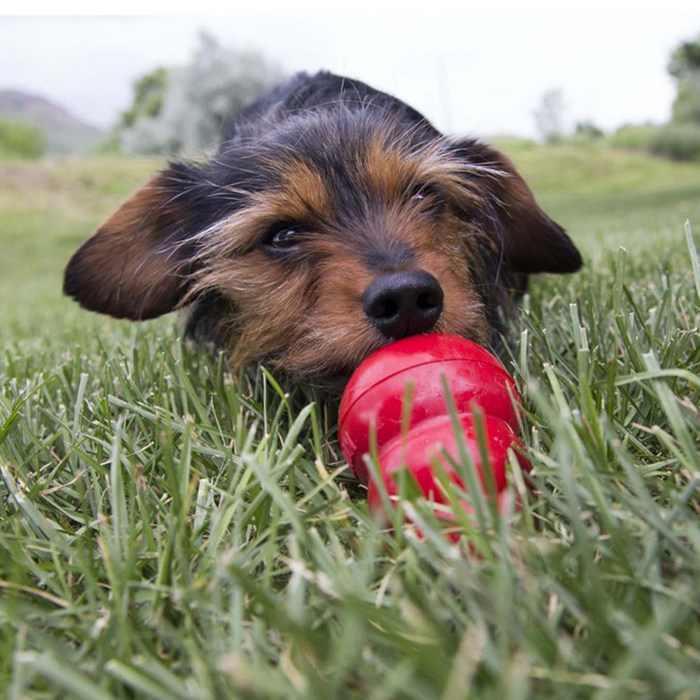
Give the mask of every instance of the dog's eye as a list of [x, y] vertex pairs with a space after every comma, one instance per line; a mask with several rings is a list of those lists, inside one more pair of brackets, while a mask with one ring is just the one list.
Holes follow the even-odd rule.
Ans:
[[290, 249], [298, 245], [301, 241], [306, 230], [303, 226], [291, 223], [284, 223], [272, 227], [267, 233], [263, 241], [263, 245], [273, 249], [279, 250]]
[[433, 185], [419, 184], [412, 189], [409, 194], [409, 200], [413, 203], [418, 203], [424, 211], [428, 211], [432, 213], [437, 213], [443, 208], [444, 201], [439, 191]]

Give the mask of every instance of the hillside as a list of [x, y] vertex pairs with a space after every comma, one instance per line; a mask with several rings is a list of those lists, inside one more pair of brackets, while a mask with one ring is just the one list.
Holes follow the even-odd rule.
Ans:
[[95, 145], [102, 135], [102, 131], [79, 120], [61, 107], [42, 97], [15, 90], [0, 90], [0, 119], [13, 119], [39, 128], [45, 133], [49, 152], [57, 153], [86, 153]]

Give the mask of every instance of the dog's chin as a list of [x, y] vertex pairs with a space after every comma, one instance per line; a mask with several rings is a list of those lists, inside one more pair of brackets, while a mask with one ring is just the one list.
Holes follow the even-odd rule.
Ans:
[[377, 332], [372, 334], [371, 339], [365, 337], [365, 343], [359, 348], [356, 344], [349, 353], [350, 344], [346, 344], [346, 352], [340, 353], [335, 357], [329, 352], [325, 354], [315, 355], [324, 359], [320, 362], [299, 363], [299, 356], [288, 356], [280, 355], [274, 358], [268, 358], [267, 364], [280, 376], [295, 383], [302, 384], [325, 393], [340, 396], [344, 390], [352, 375], [362, 362], [373, 353], [390, 344], [396, 342], [396, 339], [387, 338]]
[[329, 333], [315, 332], [303, 336], [296, 342], [278, 352], [268, 353], [266, 357], [252, 358], [260, 361], [278, 375], [322, 390], [341, 393], [353, 373], [365, 358], [391, 342], [374, 329], [367, 327], [351, 333], [334, 329]]
[[[362, 360], [352, 363], [340, 363], [334, 364], [324, 363], [323, 367], [310, 368], [287, 367], [282, 363], [270, 363], [277, 375], [287, 382], [300, 384], [327, 394], [340, 396], [344, 390], [352, 375]], [[370, 355], [372, 351], [368, 351], [363, 358]]]

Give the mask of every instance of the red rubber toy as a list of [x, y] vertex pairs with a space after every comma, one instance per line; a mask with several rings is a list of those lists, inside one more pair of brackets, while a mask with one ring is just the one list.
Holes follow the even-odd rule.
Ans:
[[[375, 426], [382, 480], [390, 497], [398, 494], [394, 474], [405, 467], [409, 469], [425, 496], [437, 504], [446, 502], [432, 470], [431, 460], [438, 458], [447, 475], [461, 486], [465, 486], [440, 451], [444, 449], [454, 460], [459, 461], [458, 447], [443, 389], [443, 375], [453, 396], [464, 432], [466, 446], [478, 471], [484, 493], [488, 493], [472, 415], [474, 404], [478, 405], [484, 410], [489, 459], [497, 494], [505, 490], [507, 451], [512, 445], [521, 445], [517, 439], [519, 395], [514, 381], [500, 363], [484, 348], [459, 336], [433, 334], [409, 337], [384, 347], [367, 358], [354, 373], [342, 397], [339, 420], [339, 440], [341, 449], [353, 473], [364, 483], [369, 483], [369, 505], [374, 512], [383, 508], [378, 486], [369, 477], [364, 458], [369, 451], [371, 426]], [[408, 383], [412, 385], [410, 422], [407, 434], [402, 436], [402, 415]], [[516, 452], [523, 471], [529, 471], [530, 463]]]

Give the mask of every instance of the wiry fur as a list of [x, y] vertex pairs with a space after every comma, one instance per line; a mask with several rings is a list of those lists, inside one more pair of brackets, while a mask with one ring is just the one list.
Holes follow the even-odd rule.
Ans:
[[[510, 291], [523, 289], [529, 272], [572, 272], [581, 265], [580, 255], [565, 233], [543, 213], [510, 162], [500, 153], [474, 141], [446, 138], [409, 106], [359, 82], [322, 73], [315, 76], [300, 75], [239, 114], [214, 159], [202, 166], [176, 162], [135, 195], [74, 256], [66, 271], [65, 291], [90, 309], [136, 319], [152, 317], [178, 306], [193, 306], [187, 331], [231, 345], [233, 365], [259, 360], [301, 378], [347, 375], [365, 356], [388, 341], [367, 319], [361, 304], [362, 294], [376, 276], [402, 270], [426, 270], [438, 280], [444, 294], [444, 309], [433, 331], [456, 333], [486, 344], [500, 324]], [[270, 232], [284, 222], [300, 230], [298, 245], [280, 252], [267, 245]]]

